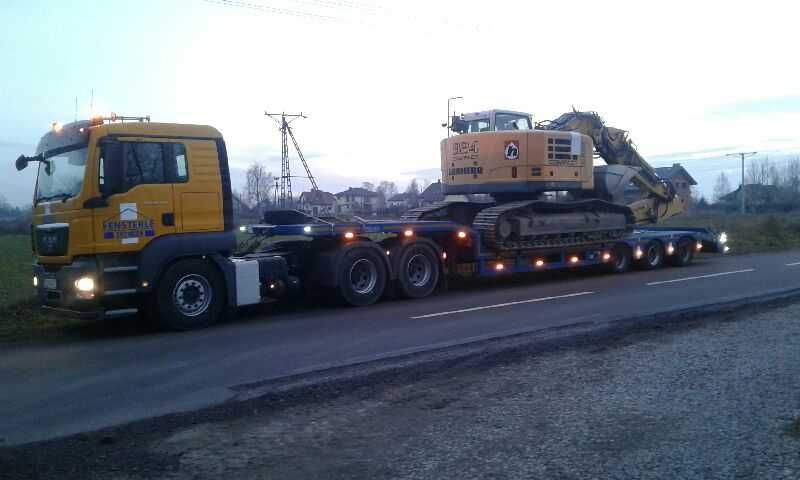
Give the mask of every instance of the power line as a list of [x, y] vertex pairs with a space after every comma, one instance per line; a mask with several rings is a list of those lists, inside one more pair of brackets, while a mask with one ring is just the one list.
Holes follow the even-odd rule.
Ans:
[[[294, 120], [308, 118], [301, 112], [298, 114], [288, 114], [284, 112], [278, 113], [264, 112], [268, 116], [278, 124], [282, 139], [282, 166], [280, 180], [280, 199], [276, 198], [276, 203], [279, 203], [281, 208], [289, 208], [293, 200], [292, 187], [292, 178], [288, 150], [288, 138], [290, 138], [305, 170], [313, 191], [318, 191], [319, 189], [290, 126]], [[277, 179], [276, 181], [276, 190], [277, 188]]]

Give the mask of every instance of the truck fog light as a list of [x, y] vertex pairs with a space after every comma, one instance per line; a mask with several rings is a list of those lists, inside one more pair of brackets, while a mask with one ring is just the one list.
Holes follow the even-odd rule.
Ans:
[[38, 278], [37, 276], [33, 276], [33, 285], [34, 287], [38, 287]]
[[89, 277], [82, 277], [75, 281], [75, 288], [80, 292], [89, 293], [93, 292], [95, 287], [93, 278]]

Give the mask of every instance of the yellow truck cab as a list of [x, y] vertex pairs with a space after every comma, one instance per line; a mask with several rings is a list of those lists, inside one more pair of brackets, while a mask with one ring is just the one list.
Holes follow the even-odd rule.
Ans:
[[[57, 125], [40, 139], [35, 156], [17, 159], [18, 170], [37, 162], [38, 171], [33, 204], [32, 243], [35, 256], [34, 281], [40, 301], [44, 307], [86, 316], [112, 317], [133, 314], [151, 308], [171, 327], [180, 329], [204, 326], [216, 320], [227, 306], [236, 306], [236, 264], [228, 257], [236, 245], [232, 214], [232, 197], [226, 148], [221, 133], [211, 126], [152, 123], [143, 118], [132, 121], [114, 117]], [[259, 265], [263, 275], [256, 273], [255, 284], [285, 278], [285, 266], [277, 260], [263, 260]], [[251, 293], [249, 303], [256, 303]]]

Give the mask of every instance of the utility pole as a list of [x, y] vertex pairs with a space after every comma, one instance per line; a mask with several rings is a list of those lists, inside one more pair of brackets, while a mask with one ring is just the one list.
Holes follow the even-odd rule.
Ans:
[[303, 165], [312, 187], [312, 191], [319, 190], [316, 182], [298, 144], [290, 126], [291, 123], [299, 118], [307, 118], [301, 111], [299, 114], [273, 113], [265, 111], [265, 115], [268, 116], [278, 124], [282, 139], [282, 167], [280, 179], [280, 208], [288, 208], [293, 200], [291, 178], [292, 178], [288, 153], [288, 138], [291, 138], [294, 147]]
[[739, 156], [741, 159], [741, 175], [740, 198], [740, 204], [741, 214], [746, 214], [745, 185], [745, 158], [754, 155], [759, 152], [739, 152], [737, 153], [730, 153], [725, 156]]

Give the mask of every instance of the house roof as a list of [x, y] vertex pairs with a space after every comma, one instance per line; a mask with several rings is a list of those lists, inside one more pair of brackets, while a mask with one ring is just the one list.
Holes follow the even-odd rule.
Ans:
[[379, 194], [360, 187], [351, 187], [346, 190], [335, 194], [337, 197], [346, 195], [353, 196], [372, 197], [379, 196]]
[[306, 203], [320, 205], [331, 205], [335, 204], [335, 196], [331, 193], [319, 190], [313, 190], [306, 192], [302, 192], [300, 196], [300, 203]]
[[444, 199], [444, 195], [442, 191], [441, 181], [436, 181], [438, 182], [430, 184], [421, 194], [423, 200], [432, 202], [435, 201], [440, 201]]
[[[746, 197], [749, 201], [758, 200], [769, 200], [779, 194], [780, 190], [777, 186], [773, 185], [749, 184], [745, 184], [745, 193]], [[719, 201], [724, 202], [732, 202], [740, 200], [739, 199], [741, 184], [737, 189], [720, 198]]]
[[685, 177], [690, 185], [697, 185], [697, 182], [695, 180], [681, 164], [676, 163], [669, 167], [659, 167], [655, 168], [656, 173], [662, 178], [667, 180], [671, 180], [680, 176]]
[[411, 196], [407, 193], [399, 193], [395, 195], [394, 195], [387, 200], [390, 202], [400, 202], [408, 200]]

